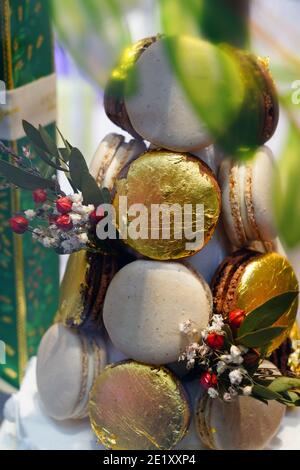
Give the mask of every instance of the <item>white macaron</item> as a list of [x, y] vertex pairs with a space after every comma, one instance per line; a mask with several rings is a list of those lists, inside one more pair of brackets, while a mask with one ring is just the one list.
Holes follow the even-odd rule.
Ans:
[[236, 247], [243, 247], [248, 245], [254, 241], [260, 241], [268, 243], [275, 239], [277, 235], [273, 215], [272, 192], [272, 186], [274, 171], [274, 159], [271, 150], [265, 146], [258, 149], [253, 159], [247, 162], [235, 162], [228, 159], [223, 161], [220, 167], [219, 176], [219, 182], [222, 192], [222, 217], [227, 234], [232, 244]]
[[92, 338], [57, 323], [52, 326], [45, 334], [42, 339], [39, 348], [37, 358], [37, 385], [40, 399], [47, 414], [56, 420], [79, 419], [86, 417], [88, 413], [88, 409], [89, 393], [97, 376], [102, 372], [106, 365], [106, 349], [102, 340], [97, 337]]
[[191, 340], [180, 331], [180, 324], [190, 320], [198, 340], [202, 330], [207, 326], [212, 313], [212, 297], [209, 287], [201, 276], [195, 273], [185, 265], [173, 262], [159, 262], [144, 260], [138, 260], [126, 266], [118, 272], [111, 282], [106, 295], [103, 311], [104, 324], [115, 347], [128, 357], [137, 361], [158, 365], [171, 363], [177, 361], [181, 353]]

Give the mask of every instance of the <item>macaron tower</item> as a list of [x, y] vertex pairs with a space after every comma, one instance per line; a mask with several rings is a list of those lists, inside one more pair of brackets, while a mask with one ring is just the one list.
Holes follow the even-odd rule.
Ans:
[[[204, 41], [184, 36], [176, 39], [191, 74], [191, 80], [199, 80], [199, 93], [217, 58], [228, 64], [234, 61], [238, 86], [239, 105], [228, 122], [223, 121], [223, 135], [214, 135], [212, 123], [199, 118], [182, 88], [169, 60], [165, 38], [158, 36], [141, 40], [125, 51], [106, 88], [104, 103], [107, 115], [113, 122], [134, 137], [128, 144], [121, 135], [111, 134], [102, 140], [91, 163], [90, 171], [99, 186], [108, 189], [115, 212], [114, 223], [120, 237], [111, 244], [118, 247], [117, 253], [96, 255], [80, 252], [71, 255], [62, 285], [57, 322], [45, 335], [38, 354], [37, 381], [41, 401], [47, 413], [57, 420], [85, 417], [88, 411], [92, 428], [100, 443], [108, 449], [123, 450], [170, 450], [196, 438], [196, 448], [208, 447], [218, 449], [260, 449], [265, 447], [278, 430], [287, 404], [291, 403], [293, 396], [268, 391], [272, 406], [266, 407], [265, 396], [258, 395], [264, 387], [254, 389], [251, 381], [261, 366], [262, 360], [283, 343], [289, 335], [295, 321], [298, 304], [298, 282], [292, 267], [285, 257], [275, 251], [277, 234], [272, 215], [271, 188], [274, 160], [270, 150], [264, 145], [275, 131], [278, 120], [278, 102], [274, 84], [264, 61], [246, 52], [230, 49], [220, 49]], [[237, 148], [256, 148], [253, 160], [239, 162], [217, 151], [213, 143], [225, 145], [231, 138]], [[204, 57], [208, 66], [200, 77], [193, 76], [193, 60]], [[280, 297], [283, 307], [272, 310], [268, 303]], [[279, 372], [270, 364], [267, 372], [276, 380]], [[156, 219], [151, 212], [153, 205], [159, 205], [161, 212]], [[263, 252], [251, 250], [252, 243], [259, 243]], [[117, 362], [109, 359], [119, 353], [124, 360]], [[261, 332], [260, 326], [268, 329], [266, 339]], [[220, 360], [210, 363], [215, 353]], [[106, 355], [105, 346], [114, 353]], [[177, 209], [188, 208], [184, 215]]]

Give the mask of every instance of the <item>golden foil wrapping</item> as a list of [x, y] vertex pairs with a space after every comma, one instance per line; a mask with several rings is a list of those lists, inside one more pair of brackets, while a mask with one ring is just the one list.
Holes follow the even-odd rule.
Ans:
[[107, 367], [96, 381], [90, 395], [89, 411], [92, 428], [101, 443], [109, 449], [118, 450], [171, 450], [183, 438], [188, 428], [190, 417], [190, 409], [182, 385], [167, 369], [161, 367], [157, 368], [130, 361]]
[[60, 298], [59, 307], [55, 321], [62, 322], [65, 326], [78, 328], [84, 324], [89, 324], [94, 329], [103, 327], [102, 318], [102, 309], [107, 289], [110, 282], [114, 275], [118, 270], [122, 263], [122, 259], [115, 256], [98, 253], [89, 253], [84, 250], [72, 254], [69, 258], [65, 273], [60, 290]]
[[297, 322], [295, 322], [290, 334], [290, 338], [292, 342], [292, 346], [293, 350], [292, 354], [290, 354], [288, 361], [288, 365], [291, 371], [295, 374], [299, 376], [300, 376], [300, 331], [299, 326]]
[[[299, 287], [297, 279], [293, 269], [287, 259], [278, 254], [273, 252], [273, 253], [264, 254], [250, 261], [245, 270], [236, 289], [236, 307], [249, 312], [267, 301], [273, 297], [288, 291], [298, 291]], [[288, 310], [275, 324], [278, 326], [288, 326], [287, 330], [279, 337], [272, 342], [268, 351], [270, 353], [279, 347], [282, 342], [288, 337], [295, 321], [298, 305], [298, 297]]]
[[[212, 236], [219, 218], [221, 201], [220, 190], [212, 173], [204, 163], [188, 154], [175, 153], [165, 150], [149, 151], [141, 156], [130, 165], [125, 176], [120, 178], [116, 184], [115, 195], [113, 203], [117, 214], [116, 224], [125, 242], [136, 251], [146, 257], [158, 260], [167, 260], [183, 258], [193, 255], [202, 249]], [[133, 214], [125, 213], [125, 223], [121, 209], [120, 197], [126, 197], [128, 210], [133, 204], [142, 204], [147, 208], [148, 213], [142, 223], [146, 220], [148, 230], [138, 239], [131, 238], [130, 230], [124, 239], [122, 226], [128, 229], [133, 220], [141, 216], [139, 212]], [[176, 216], [171, 210], [171, 216], [165, 219], [161, 216], [153, 220], [153, 205], [166, 205], [170, 210], [175, 203], [179, 209]], [[197, 205], [203, 205], [204, 217], [203, 223], [196, 224], [196, 212]], [[193, 247], [187, 247], [188, 243], [194, 242], [197, 240]], [[162, 231], [169, 228], [170, 236]], [[191, 205], [184, 211], [184, 204]], [[194, 232], [194, 239], [190, 238]], [[170, 220], [170, 225], [166, 221]]]
[[70, 254], [66, 269], [60, 289], [60, 295], [59, 308], [55, 320], [57, 322], [61, 322], [66, 326], [80, 326], [83, 322], [82, 314], [84, 309], [84, 292], [87, 288], [87, 282], [86, 274], [89, 267], [89, 263], [86, 254], [85, 250]]

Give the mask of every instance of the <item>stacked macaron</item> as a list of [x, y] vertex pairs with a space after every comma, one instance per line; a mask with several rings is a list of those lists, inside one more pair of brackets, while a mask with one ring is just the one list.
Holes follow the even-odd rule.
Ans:
[[[55, 419], [78, 418], [85, 416], [89, 392], [89, 412], [92, 428], [101, 443], [111, 450], [153, 449], [168, 450], [177, 446], [187, 433], [192, 415], [191, 404], [183, 387], [185, 372], [178, 369], [178, 358], [191, 341], [197, 344], [215, 312], [226, 317], [234, 307], [249, 312], [275, 295], [299, 289], [292, 267], [279, 253], [259, 253], [245, 248], [253, 242], [261, 242], [268, 252], [276, 236], [271, 208], [271, 182], [273, 163], [271, 152], [262, 146], [250, 162], [239, 164], [224, 158], [216, 181], [221, 157], [212, 144], [216, 140], [208, 121], [200, 120], [175, 75], [166, 52], [166, 38], [155, 37], [142, 40], [126, 50], [107, 87], [105, 94], [105, 107], [108, 118], [135, 137], [127, 144], [122, 136], [110, 133], [100, 144], [91, 165], [91, 172], [98, 184], [109, 189], [116, 216], [115, 224], [120, 235], [118, 256], [76, 254], [71, 256], [62, 286], [58, 321], [62, 322], [52, 327], [42, 341], [38, 356], [38, 389], [44, 408]], [[204, 397], [197, 402], [194, 423], [199, 437], [205, 445], [215, 448], [263, 448], [276, 432], [285, 410], [276, 403], [269, 408], [249, 397], [241, 397], [232, 405]], [[273, 82], [264, 63], [250, 54], [225, 50], [220, 53], [226, 64], [233, 57], [238, 70], [237, 76], [243, 91], [240, 107], [224, 126], [227, 134], [221, 141], [240, 138], [239, 147], [263, 145], [275, 131], [278, 119], [278, 104]], [[153, 205], [171, 208], [169, 237], [165, 237], [164, 213], [146, 233], [137, 238], [131, 229], [139, 206], [143, 206], [148, 212], [140, 221], [153, 222], [151, 211]], [[191, 58], [204, 57], [210, 65], [219, 53], [214, 46], [194, 38], [180, 37], [177, 45]], [[105, 366], [104, 344], [98, 336], [108, 335], [114, 347], [126, 360]], [[280, 321], [292, 328], [297, 308], [296, 300]], [[246, 434], [254, 432], [254, 416], [259, 415], [259, 432], [249, 441]], [[178, 217], [177, 207], [189, 207], [188, 217]], [[289, 335], [288, 329], [283, 337], [270, 345], [271, 352]], [[228, 238], [232, 246], [242, 249], [227, 258], [230, 252]], [[207, 283], [219, 265], [211, 289]], [[188, 336], [181, 333], [188, 323], [192, 333]], [[202, 226], [196, 225], [200, 206]], [[207, 78], [208, 69], [196, 79]], [[218, 431], [216, 436], [210, 436], [214, 427]], [[125, 212], [122, 203], [125, 199], [127, 203]], [[248, 132], [240, 132], [241, 124]], [[148, 149], [144, 140], [151, 144]]]

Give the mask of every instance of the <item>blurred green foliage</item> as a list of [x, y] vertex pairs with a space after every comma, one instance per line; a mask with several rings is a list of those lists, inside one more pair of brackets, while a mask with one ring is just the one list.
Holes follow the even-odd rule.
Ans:
[[[143, 0], [49, 0], [54, 21], [60, 38], [69, 49], [77, 62], [96, 83], [103, 87], [121, 52], [131, 41], [130, 34], [126, 21], [126, 14], [129, 9], [142, 7]], [[241, 154], [237, 150], [235, 141], [226, 141], [226, 132], [239, 115], [245, 95], [245, 83], [241, 79], [239, 65], [228, 49], [208, 45], [194, 53], [192, 62], [188, 57], [179, 40], [171, 39], [166, 41], [172, 64], [185, 91], [201, 120], [205, 122], [212, 134], [234, 158], [240, 158]], [[281, 91], [281, 105], [289, 120], [289, 129], [287, 141], [278, 163], [274, 188], [274, 201], [276, 218], [280, 236], [287, 247], [293, 247], [300, 243], [300, 163], [300, 130], [297, 120], [299, 109], [292, 101], [292, 82], [300, 78], [300, 62], [298, 58], [286, 52], [278, 43], [278, 38], [273, 42], [267, 36], [261, 39], [269, 39], [269, 47], [279, 54], [280, 62], [271, 65], [273, 76]], [[153, 4], [159, 4], [162, 30], [168, 36], [183, 34], [200, 38], [206, 38], [216, 45], [226, 42], [243, 47], [249, 47], [249, 31], [247, 19], [249, 0], [153, 0]], [[247, 119], [243, 126], [251, 126], [251, 120]], [[267, 35], [263, 29], [262, 34]]]

